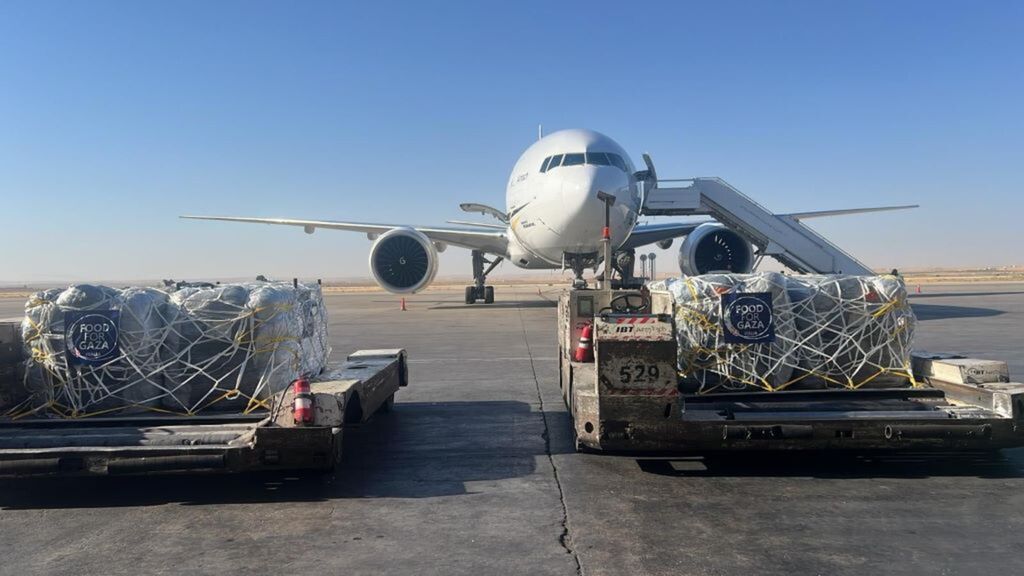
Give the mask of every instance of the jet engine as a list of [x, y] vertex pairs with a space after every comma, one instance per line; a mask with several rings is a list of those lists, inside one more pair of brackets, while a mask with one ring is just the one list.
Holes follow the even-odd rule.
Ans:
[[687, 236], [681, 245], [678, 259], [681, 272], [686, 275], [696, 275], [714, 272], [749, 273], [752, 269], [754, 262], [752, 245], [737, 233], [721, 224], [713, 223], [706, 223], [699, 226]]
[[409, 294], [417, 292], [430, 284], [436, 275], [438, 264], [437, 250], [430, 239], [420, 232], [411, 228], [399, 227], [382, 234], [374, 243], [369, 254], [369, 266], [375, 280], [379, 285], [390, 292], [398, 294]]

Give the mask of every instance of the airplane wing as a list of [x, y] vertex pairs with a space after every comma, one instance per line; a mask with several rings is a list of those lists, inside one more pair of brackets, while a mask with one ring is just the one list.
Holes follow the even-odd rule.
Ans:
[[[508, 241], [504, 232], [465, 229], [461, 228], [429, 227], [411, 226], [432, 240], [443, 243], [506, 257], [508, 250]], [[381, 234], [395, 228], [402, 227], [400, 225], [313, 220], [219, 216], [205, 216], [183, 215], [183, 219], [224, 221], [302, 227], [309, 235], [319, 228], [361, 232], [371, 235]]]
[[622, 247], [624, 249], [631, 249], [660, 241], [688, 235], [696, 228], [705, 222], [691, 222], [689, 223], [674, 223], [637, 225], [625, 242]]
[[[630, 236], [621, 248], [628, 249], [635, 248], [667, 239], [689, 235], [698, 226], [707, 222], [693, 222], [689, 223], [680, 223], [637, 225]], [[779, 216], [787, 217], [797, 221], [806, 219], [886, 211], [900, 210], [918, 208], [918, 205], [901, 205], [899, 206], [889, 206], [804, 212], [797, 213], [781, 214]]]
[[784, 214], [779, 216], [785, 216], [797, 220], [855, 214], [887, 211], [911, 209], [920, 207], [918, 205], [900, 205], [896, 206], [889, 206], [847, 209], [829, 210], [804, 212]]
[[507, 225], [495, 224], [461, 220], [447, 220], [446, 223], [451, 224], [470, 226], [479, 228], [483, 228], [503, 230], [507, 230]]

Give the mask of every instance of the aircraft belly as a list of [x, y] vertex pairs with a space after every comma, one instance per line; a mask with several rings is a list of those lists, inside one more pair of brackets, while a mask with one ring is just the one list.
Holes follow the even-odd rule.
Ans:
[[526, 269], [545, 269], [558, 268], [562, 265], [560, 261], [552, 261], [541, 252], [535, 249], [529, 244], [523, 240], [522, 236], [517, 233], [513, 230], [511, 241], [509, 245], [510, 261], [518, 267]]

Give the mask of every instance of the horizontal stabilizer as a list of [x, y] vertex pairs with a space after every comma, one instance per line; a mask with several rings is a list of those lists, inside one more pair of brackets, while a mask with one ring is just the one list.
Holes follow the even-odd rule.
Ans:
[[476, 203], [462, 203], [458, 206], [465, 212], [474, 213], [478, 213], [490, 216], [504, 223], [508, 224], [508, 216], [502, 211], [487, 205]]
[[789, 217], [795, 220], [800, 220], [814, 218], [855, 214], [877, 212], [899, 210], [918, 208], [920, 205], [900, 205], [896, 206], [891, 206], [830, 210], [793, 213], [779, 215]]

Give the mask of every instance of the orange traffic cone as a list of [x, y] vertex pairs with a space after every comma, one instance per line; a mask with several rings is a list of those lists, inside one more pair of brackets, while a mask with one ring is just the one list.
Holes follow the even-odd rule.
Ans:
[[583, 327], [577, 349], [575, 350], [574, 359], [577, 362], [591, 362], [594, 360], [592, 346], [593, 325], [589, 323]]
[[400, 300], [400, 311], [407, 311], [406, 300], [403, 296]]

